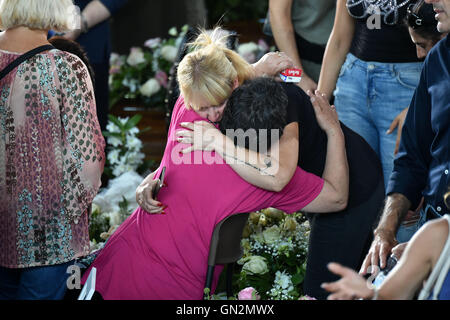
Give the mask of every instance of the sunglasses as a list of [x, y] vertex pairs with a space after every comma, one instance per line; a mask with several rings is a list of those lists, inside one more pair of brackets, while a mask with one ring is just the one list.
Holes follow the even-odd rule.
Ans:
[[408, 24], [412, 29], [416, 29], [428, 25], [423, 18], [418, 15], [413, 11], [415, 4], [410, 4], [407, 9], [407, 18]]

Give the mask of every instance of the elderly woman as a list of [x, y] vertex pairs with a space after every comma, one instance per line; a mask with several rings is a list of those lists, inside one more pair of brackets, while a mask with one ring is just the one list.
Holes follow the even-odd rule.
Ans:
[[[0, 239], [0, 299], [61, 299], [65, 292], [68, 266], [78, 257], [85, 255], [89, 252], [88, 219], [88, 209], [100, 186], [100, 179], [104, 163], [104, 142], [97, 119], [93, 89], [87, 68], [77, 56], [52, 48], [47, 40], [48, 29], [63, 31], [70, 29], [70, 12], [74, 12], [71, 0], [2, 0], [0, 4], [0, 29], [4, 30], [0, 35], [0, 69], [4, 70], [10, 65], [0, 81]], [[23, 54], [36, 48], [43, 51], [28, 58], [17, 65], [11, 64]]]
[[[181, 128], [180, 123], [207, 119], [211, 121], [220, 120], [225, 101], [231, 94], [234, 87], [253, 75], [253, 69], [236, 53], [223, 46], [218, 30], [209, 35], [203, 32], [197, 41], [199, 49], [187, 55], [179, 65], [178, 72], [181, 94], [175, 105], [168, 134], [168, 140], [161, 165], [166, 167], [165, 181], [168, 185], [159, 191], [158, 198], [167, 206], [164, 210], [165, 214], [150, 214], [140, 207], [127, 219], [111, 237], [92, 264], [97, 269], [96, 290], [106, 299], [202, 299], [205, 280], [210, 239], [215, 225], [231, 214], [257, 210], [268, 207], [276, 207], [290, 213], [302, 209], [314, 212], [322, 212], [342, 209], [347, 204], [348, 176], [343, 135], [335, 112], [322, 96], [315, 96], [317, 117], [322, 120], [323, 128], [330, 137], [330, 149], [335, 152], [327, 166], [328, 174], [322, 179], [299, 168], [293, 170], [292, 178], [281, 192], [270, 192], [254, 186], [240, 178], [218, 153], [196, 151], [191, 154], [179, 154], [181, 144], [176, 141], [175, 131]], [[287, 96], [277, 83], [266, 86], [272, 94], [265, 102], [273, 108], [286, 108]], [[259, 176], [262, 169], [268, 174], [268, 180], [273, 180], [272, 166], [254, 168]], [[222, 268], [216, 268], [212, 288], [214, 292]], [[282, 124], [283, 132], [282, 138], [289, 134]], [[158, 171], [146, 178], [151, 180]], [[225, 83], [223, 87], [213, 83]], [[81, 282], [86, 281], [88, 271]], [[191, 61], [199, 63], [192, 67]]]

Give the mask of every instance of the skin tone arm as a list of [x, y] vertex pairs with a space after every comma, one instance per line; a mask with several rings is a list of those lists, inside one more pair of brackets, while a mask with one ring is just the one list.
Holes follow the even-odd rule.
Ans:
[[[380, 286], [377, 299], [382, 300], [401, 300], [412, 299], [421, 287], [424, 281], [429, 275], [432, 269], [436, 264], [442, 251], [448, 236], [448, 223], [443, 219], [439, 219], [428, 223], [417, 232], [408, 244], [404, 254], [397, 264]], [[331, 300], [362, 298], [365, 299], [372, 299], [374, 295], [374, 291], [372, 285], [366, 281], [363, 277], [352, 270], [335, 263], [329, 263], [328, 269], [342, 278], [335, 282], [322, 284], [323, 289], [333, 293], [327, 298]]]
[[298, 123], [290, 123], [284, 129], [280, 141], [272, 146], [270, 154], [262, 154], [235, 145], [232, 139], [223, 134], [210, 123], [203, 121], [199, 121], [194, 123], [181, 123], [181, 126], [191, 130], [181, 130], [176, 133], [178, 141], [182, 143], [193, 143], [193, 145], [182, 150], [184, 154], [195, 150], [214, 151], [218, 152], [227, 163], [245, 180], [254, 185], [267, 190], [276, 192], [281, 191], [290, 180], [294, 174], [298, 158]]
[[[269, 11], [272, 31], [273, 33], [274, 39], [278, 48], [292, 58], [294, 65], [298, 68], [303, 69], [302, 63], [298, 52], [295, 37], [295, 32], [291, 18], [291, 14], [292, 0], [269, 0]], [[302, 79], [299, 83], [299, 85], [305, 92], [309, 90], [314, 91], [317, 89], [317, 84], [305, 73], [302, 74]]]
[[325, 95], [317, 91], [315, 95], [310, 92], [307, 92], [311, 99], [319, 126], [327, 133], [327, 153], [324, 171], [322, 177], [324, 180], [324, 185], [320, 195], [302, 210], [309, 212], [335, 212], [345, 209], [347, 205], [349, 189], [349, 171], [346, 153], [344, 135], [341, 129], [340, 123], [334, 106], [330, 106]]
[[381, 269], [385, 267], [387, 258], [391, 251], [398, 243], [396, 239], [396, 232], [400, 223], [407, 213], [411, 206], [411, 202], [403, 195], [399, 193], [393, 193], [387, 197], [386, 203], [378, 226], [374, 232], [374, 239], [367, 255], [362, 265], [360, 272], [362, 274], [366, 274], [367, 270], [370, 265], [380, 265]]
[[[280, 140], [279, 146], [280, 152], [272, 152], [272, 155], [260, 155], [256, 152], [235, 146], [232, 140], [225, 136], [218, 130], [210, 124], [200, 120], [197, 124], [187, 123], [184, 126], [195, 131], [181, 130], [177, 132], [178, 141], [184, 143], [192, 143], [194, 144], [181, 152], [190, 152], [194, 150], [217, 151], [225, 160], [243, 179], [252, 184], [267, 190], [276, 191], [282, 190], [292, 177], [296, 167], [298, 158], [298, 123], [292, 123], [288, 125]], [[324, 96], [318, 92], [314, 94], [308, 91], [320, 126], [326, 133], [328, 138], [327, 151], [327, 158], [323, 175], [325, 182], [322, 193], [303, 210], [312, 212], [330, 212], [342, 210], [346, 207], [348, 196], [348, 168], [344, 138], [335, 109], [329, 105]], [[257, 159], [259, 162], [253, 161], [249, 162], [248, 159]]]
[[[107, 8], [98, 0], [94, 0], [89, 3], [82, 12], [82, 14], [86, 20], [88, 29], [109, 18], [111, 14]], [[71, 40], [75, 40], [79, 37], [81, 33], [81, 29], [77, 29], [72, 31], [65, 34], [65, 37]], [[79, 25], [82, 25], [83, 21], [81, 20]]]
[[337, 0], [336, 15], [333, 28], [325, 50], [318, 86], [318, 91], [325, 93], [327, 97], [331, 97], [336, 85], [337, 79], [341, 68], [349, 51], [353, 37], [355, 25], [353, 18], [349, 14], [346, 7], [346, 0]]

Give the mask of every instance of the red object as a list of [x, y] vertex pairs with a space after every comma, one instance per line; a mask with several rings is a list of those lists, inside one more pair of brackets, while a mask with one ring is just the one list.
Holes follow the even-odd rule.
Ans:
[[301, 80], [302, 70], [300, 69], [290, 68], [292, 69], [287, 69], [283, 71], [280, 73], [280, 77], [283, 81], [288, 82], [298, 82]]

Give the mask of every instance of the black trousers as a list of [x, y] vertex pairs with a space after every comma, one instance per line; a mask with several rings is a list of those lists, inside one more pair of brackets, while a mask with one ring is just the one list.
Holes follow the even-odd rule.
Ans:
[[384, 190], [384, 185], [382, 179], [370, 198], [365, 202], [355, 207], [338, 212], [331, 213], [311, 214], [307, 213], [311, 228], [307, 261], [306, 273], [304, 283], [304, 293], [317, 299], [325, 299], [330, 294], [319, 286], [324, 282], [333, 282], [340, 278], [332, 273], [327, 269], [328, 262], [336, 262], [358, 271], [370, 247], [373, 237], [373, 229], [376, 225], [383, 206], [385, 197]]

